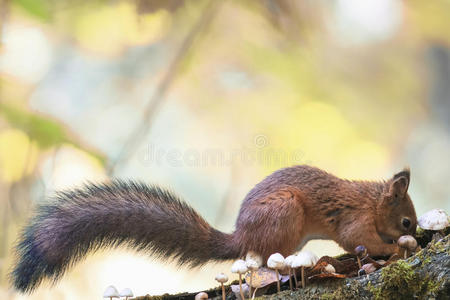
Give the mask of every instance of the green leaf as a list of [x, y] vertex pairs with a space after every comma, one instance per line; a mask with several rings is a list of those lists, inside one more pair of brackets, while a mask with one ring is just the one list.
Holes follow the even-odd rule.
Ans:
[[74, 137], [73, 139], [64, 126], [57, 122], [39, 115], [5, 103], [0, 103], [0, 116], [2, 116], [14, 127], [22, 130], [28, 134], [31, 139], [35, 140], [40, 148], [45, 149], [65, 143], [68, 143], [73, 145], [88, 152], [95, 157], [104, 165], [106, 161], [105, 157], [101, 154], [95, 151], [92, 151], [85, 149], [81, 145]]
[[43, 21], [50, 21], [52, 16], [51, 9], [51, 5], [49, 1], [43, 0], [13, 0], [12, 3], [17, 6], [21, 8], [31, 15]]

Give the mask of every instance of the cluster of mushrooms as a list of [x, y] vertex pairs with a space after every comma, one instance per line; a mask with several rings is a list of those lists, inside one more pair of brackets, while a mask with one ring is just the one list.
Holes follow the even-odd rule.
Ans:
[[118, 291], [115, 286], [111, 285], [105, 289], [103, 296], [103, 298], [108, 298], [111, 300], [114, 298], [122, 298], [126, 300], [129, 298], [134, 296], [132, 291], [130, 288], [126, 288], [122, 289], [120, 293]]
[[[305, 287], [305, 281], [304, 268], [313, 267], [319, 258], [310, 251], [303, 251], [289, 256], [285, 258], [279, 253], [272, 254], [267, 261], [267, 267], [275, 271], [277, 286], [277, 290], [280, 291], [280, 281], [282, 277], [279, 271], [288, 269], [287, 270], [289, 278], [290, 289], [294, 289], [292, 281], [292, 275], [294, 275], [295, 287], [299, 286], [298, 285], [297, 275], [294, 269], [301, 268], [301, 283], [302, 287]], [[253, 274], [260, 269], [268, 270], [263, 267], [263, 260], [261, 256], [254, 252], [249, 252], [246, 256], [245, 260], [240, 259], [234, 262], [231, 268], [231, 272], [239, 274], [239, 293], [241, 299], [245, 299], [245, 293], [252, 297], [253, 278], [254, 278]], [[228, 281], [228, 278], [225, 274], [221, 273], [214, 278], [221, 284], [222, 290], [222, 298], [225, 300], [225, 294], [224, 283]], [[242, 283], [242, 276], [247, 274], [248, 289], [245, 289]], [[253, 297], [255, 296], [256, 288], [253, 292]]]

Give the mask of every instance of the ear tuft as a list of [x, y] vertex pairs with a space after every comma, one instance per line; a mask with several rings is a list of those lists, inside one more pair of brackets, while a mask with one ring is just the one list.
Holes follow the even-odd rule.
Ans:
[[409, 167], [405, 167], [402, 171], [394, 175], [393, 178], [394, 181], [399, 178], [402, 177], [406, 177], [406, 178], [409, 183], [410, 179], [410, 169]]
[[393, 201], [395, 201], [404, 197], [407, 192], [409, 186], [410, 178], [410, 170], [409, 168], [405, 168], [404, 170], [394, 175], [391, 181], [390, 182], [390, 187], [389, 191]]

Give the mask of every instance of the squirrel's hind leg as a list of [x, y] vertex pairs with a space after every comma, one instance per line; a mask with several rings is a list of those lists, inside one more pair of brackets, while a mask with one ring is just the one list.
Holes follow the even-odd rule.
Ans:
[[302, 206], [301, 192], [294, 188], [290, 187], [285, 187], [259, 198], [253, 199], [241, 212], [236, 228], [235, 236], [239, 241], [242, 257], [249, 251], [254, 251], [262, 256], [265, 261], [270, 255], [278, 252], [285, 256], [292, 254], [295, 250], [302, 239], [302, 230], [304, 222], [304, 210]]

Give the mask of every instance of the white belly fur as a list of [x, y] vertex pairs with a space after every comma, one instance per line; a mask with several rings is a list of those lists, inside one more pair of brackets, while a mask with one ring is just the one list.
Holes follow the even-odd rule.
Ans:
[[327, 240], [331, 239], [327, 236], [318, 234], [310, 234], [312, 235], [307, 235], [301, 242], [297, 247], [296, 251], [300, 251], [305, 245], [308, 241], [313, 240], [319, 239], [320, 240]]

